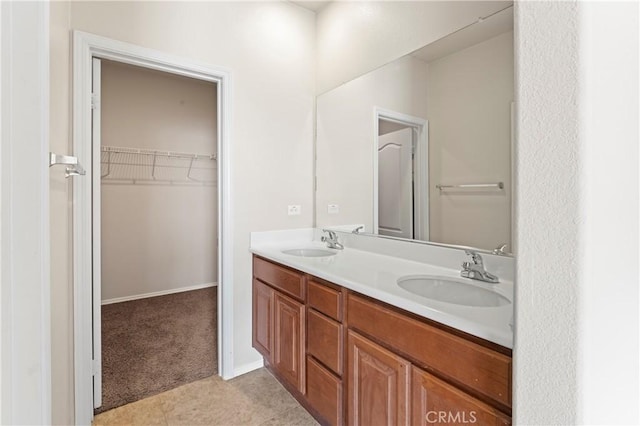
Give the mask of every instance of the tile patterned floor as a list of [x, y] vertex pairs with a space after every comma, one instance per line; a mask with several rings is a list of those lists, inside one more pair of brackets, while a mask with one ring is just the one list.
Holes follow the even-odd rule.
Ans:
[[212, 425], [228, 426], [237, 425], [272, 426], [280, 425], [295, 426], [309, 426], [318, 424], [307, 412], [276, 380], [266, 369], [262, 368], [226, 382], [217, 376], [197, 381], [171, 390], [97, 415], [94, 419], [93, 426], [101, 426], [130, 425], [134, 426]]

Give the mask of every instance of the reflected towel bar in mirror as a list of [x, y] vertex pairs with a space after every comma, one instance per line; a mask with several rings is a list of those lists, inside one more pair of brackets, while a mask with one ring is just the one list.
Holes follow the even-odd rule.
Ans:
[[504, 182], [499, 182], [497, 183], [492, 183], [470, 184], [444, 185], [440, 184], [436, 185], [436, 188], [442, 191], [444, 189], [451, 189], [455, 188], [466, 189], [490, 189], [488, 188], [504, 189]]

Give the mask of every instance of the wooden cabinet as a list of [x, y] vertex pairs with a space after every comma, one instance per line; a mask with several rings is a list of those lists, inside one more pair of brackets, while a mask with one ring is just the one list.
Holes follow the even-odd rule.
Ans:
[[420, 365], [438, 372], [442, 376], [478, 395], [509, 410], [511, 406], [511, 356], [499, 351], [496, 344], [491, 348], [466, 338], [454, 334], [424, 320], [420, 320], [371, 299], [355, 294], [348, 294], [348, 322], [349, 326], [399, 352], [410, 358]]
[[411, 364], [401, 357], [364, 338], [353, 331], [348, 330], [348, 421], [350, 425], [408, 425], [410, 421], [410, 378]]
[[253, 316], [252, 339], [253, 347], [261, 353], [267, 362], [271, 362], [273, 343], [273, 318], [274, 290], [270, 287], [255, 279], [253, 281]]
[[511, 421], [511, 350], [348, 290], [339, 286], [254, 256], [253, 267], [253, 346], [263, 355], [267, 366], [292, 394], [322, 425], [399, 425], [460, 424], [509, 425]]
[[451, 385], [418, 368], [412, 367], [412, 425], [455, 424], [476, 424], [486, 426], [503, 426], [511, 424], [511, 419], [500, 411], [484, 403]]
[[273, 366], [279, 374], [301, 393], [305, 394], [305, 306], [301, 303], [294, 300], [276, 291], [274, 297], [274, 347], [272, 357]]
[[282, 380], [287, 384], [289, 389], [294, 389], [301, 394], [305, 394], [305, 380], [306, 309], [304, 304], [305, 282], [303, 274], [272, 263], [254, 256], [253, 267], [253, 320], [252, 341], [253, 347], [263, 355], [267, 366]]

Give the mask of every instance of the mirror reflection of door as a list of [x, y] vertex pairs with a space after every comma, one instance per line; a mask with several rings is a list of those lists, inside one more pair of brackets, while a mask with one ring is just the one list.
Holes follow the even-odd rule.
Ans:
[[412, 128], [404, 125], [395, 125], [402, 128], [385, 133], [388, 128], [396, 123], [379, 120], [378, 154], [378, 215], [379, 219], [378, 230], [379, 234], [403, 238], [414, 239], [414, 205], [413, 162], [414, 133]]

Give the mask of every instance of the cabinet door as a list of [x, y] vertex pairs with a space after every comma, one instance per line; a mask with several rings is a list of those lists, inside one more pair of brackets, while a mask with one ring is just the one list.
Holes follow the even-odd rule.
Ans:
[[412, 425], [419, 425], [466, 425], [470, 424], [487, 425], [511, 425], [510, 417], [426, 372], [413, 366], [412, 381]]
[[274, 339], [273, 366], [283, 378], [303, 394], [305, 393], [305, 353], [304, 349], [305, 341], [305, 306], [298, 302], [276, 291], [274, 297]]
[[273, 318], [274, 290], [268, 286], [255, 279], [253, 281], [253, 313], [252, 336], [252, 343], [254, 348], [260, 352], [268, 363], [271, 363], [273, 344]]
[[402, 358], [350, 330], [348, 330], [348, 424], [353, 425], [408, 425], [410, 418], [410, 363]]

